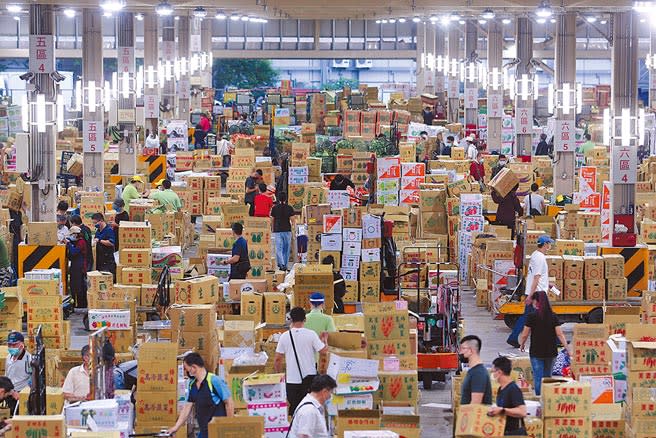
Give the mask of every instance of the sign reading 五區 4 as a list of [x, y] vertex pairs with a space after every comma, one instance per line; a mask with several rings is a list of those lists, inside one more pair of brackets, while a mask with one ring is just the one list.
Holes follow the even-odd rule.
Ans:
[[38, 73], [50, 73], [55, 71], [54, 52], [54, 40], [52, 35], [30, 35], [29, 40], [29, 68], [31, 72]]
[[637, 148], [634, 144], [630, 146], [611, 146], [611, 178], [613, 183], [618, 184], [635, 184], [637, 175]]
[[575, 124], [574, 120], [554, 120], [554, 151], [561, 152], [575, 152], [576, 148], [575, 128]]

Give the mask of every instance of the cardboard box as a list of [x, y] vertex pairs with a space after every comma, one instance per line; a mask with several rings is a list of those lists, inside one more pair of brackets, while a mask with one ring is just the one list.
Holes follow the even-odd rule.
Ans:
[[626, 300], [628, 283], [626, 278], [622, 277], [623, 278], [608, 278], [606, 281], [606, 287], [607, 299], [610, 301], [622, 301]]
[[266, 293], [264, 296], [264, 322], [267, 324], [276, 324], [283, 325], [286, 321], [286, 306], [287, 298], [284, 293]]
[[580, 279], [574, 280], [565, 279], [563, 282], [563, 300], [568, 301], [582, 301], [584, 294], [584, 281]]
[[552, 277], [556, 279], [563, 279], [564, 277], [563, 263], [564, 263], [562, 256], [547, 255], [546, 260], [548, 265], [548, 269], [549, 277]]
[[594, 365], [607, 365], [610, 361], [610, 354], [607, 343], [608, 335], [607, 327], [603, 324], [575, 324], [572, 342], [573, 353], [572, 362], [577, 364]]
[[204, 305], [182, 305], [174, 304], [168, 310], [168, 315], [171, 321], [171, 331], [175, 337], [179, 331], [192, 332], [208, 332], [216, 328], [216, 321], [217, 317], [216, 313], [215, 306], [210, 304]]
[[569, 381], [565, 379], [545, 378], [542, 383], [542, 399], [543, 417], [548, 419], [567, 418], [589, 418], [591, 410], [591, 390], [590, 385], [583, 384], [573, 381]]
[[178, 365], [174, 357], [173, 360], [163, 361], [139, 361], [137, 373], [137, 380], [141, 391], [154, 392], [167, 392], [175, 389], [177, 384]]
[[18, 281], [18, 286], [24, 299], [30, 296], [61, 295], [61, 284], [59, 280], [31, 280], [20, 278]]
[[146, 268], [142, 267], [123, 267], [121, 271], [121, 283], [128, 285], [133, 285], [152, 284], [152, 275], [153, 271], [151, 267]]
[[248, 292], [241, 293], [241, 315], [248, 318], [253, 320], [257, 325], [262, 321], [263, 313], [263, 296], [260, 294]]
[[151, 392], [141, 390], [137, 392], [136, 397], [135, 414], [138, 421], [165, 423], [170, 422], [170, 418], [175, 418], [177, 414], [177, 406], [178, 394], [174, 387], [173, 390], [164, 392], [163, 391]]
[[344, 438], [344, 431], [350, 431], [375, 430], [380, 430], [380, 412], [377, 410], [342, 410], [344, 411], [339, 411], [335, 421], [338, 438]]
[[57, 237], [57, 222], [31, 222], [27, 224], [28, 241], [30, 245], [49, 246], [57, 245], [59, 243]]
[[219, 286], [217, 277], [208, 275], [175, 281], [175, 302], [179, 304], [213, 304], [218, 302], [219, 294]]
[[152, 231], [150, 224], [143, 222], [134, 222], [122, 221], [119, 226], [119, 236], [120, 246], [122, 249], [135, 248], [151, 248]]
[[488, 417], [487, 413], [490, 406], [484, 405], [469, 404], [471, 405], [460, 405], [457, 410], [455, 432], [455, 437], [479, 437], [483, 438], [504, 436], [504, 431], [506, 420], [505, 416]]
[[152, 248], [129, 248], [125, 249], [121, 248], [119, 252], [119, 262], [122, 266], [127, 267], [150, 267], [152, 260]]
[[605, 274], [606, 278], [624, 278], [624, 257], [619, 254], [606, 254], [602, 256], [604, 261], [605, 269]]
[[605, 282], [606, 281], [602, 278], [598, 279], [587, 279], [584, 281], [585, 285], [585, 300], [603, 301], [606, 295]]
[[381, 372], [378, 373], [380, 384], [379, 391], [381, 399], [386, 402], [409, 402], [414, 403], [418, 397], [418, 379], [416, 370], [407, 370], [409, 371]]
[[595, 279], [595, 280], [604, 278], [604, 272], [605, 262], [602, 256], [586, 256], [584, 259], [584, 279]]
[[58, 415], [35, 416], [27, 415], [18, 415], [11, 418], [12, 429], [5, 435], [9, 438], [30, 438], [37, 437], [62, 438], [66, 438], [66, 429], [64, 415]]
[[581, 280], [583, 279], [585, 259], [580, 256], [572, 256], [565, 255], [563, 258], [563, 278], [566, 280]]
[[625, 337], [627, 341], [627, 369], [632, 372], [637, 371], [656, 371], [656, 325], [638, 324], [627, 324]]
[[417, 415], [381, 415], [381, 429], [388, 430], [397, 433], [399, 437], [410, 438], [420, 438], [421, 434], [420, 421], [420, 417]]
[[264, 436], [264, 417], [258, 416], [254, 417], [238, 416], [233, 417], [213, 417], [208, 426], [208, 435], [214, 438], [226, 438], [249, 437], [260, 437]]
[[544, 420], [544, 438], [561, 438], [565, 437], [588, 438], [592, 438], [592, 426], [590, 418], [569, 418], [558, 417], [556, 418], [548, 418]]
[[245, 280], [230, 280], [228, 284], [228, 292], [224, 291], [224, 297], [225, 297], [233, 301], [240, 301], [242, 293], [254, 292], [261, 293], [267, 292], [267, 281], [264, 279], [247, 279]]
[[224, 323], [223, 347], [253, 347], [255, 343], [255, 326], [254, 321], [236, 320], [226, 320]]
[[[508, 168], [503, 168], [488, 184], [489, 187], [493, 189], [504, 198], [520, 181], [514, 172]], [[453, 148], [452, 151], [453, 154]]]

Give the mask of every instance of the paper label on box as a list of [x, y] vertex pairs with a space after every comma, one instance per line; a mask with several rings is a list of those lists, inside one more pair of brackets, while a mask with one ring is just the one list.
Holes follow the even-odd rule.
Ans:
[[358, 269], [360, 264], [360, 256], [348, 255], [343, 255], [342, 258], [341, 268], [344, 269]]
[[340, 273], [344, 279], [348, 281], [350, 280], [357, 281], [358, 279], [358, 271], [356, 267], [356, 269], [346, 268], [341, 268]]
[[323, 233], [328, 234], [342, 233], [342, 215], [331, 215], [333, 214], [328, 215], [324, 214], [323, 217]]
[[377, 238], [381, 238], [381, 221], [379, 217], [370, 214], [366, 214], [362, 216], [363, 232], [362, 234], [364, 239]]
[[362, 261], [365, 262], [379, 262], [380, 260], [380, 248], [376, 248], [372, 249], [363, 249], [362, 252]]
[[321, 250], [328, 251], [340, 251], [342, 248], [342, 234], [321, 234]]
[[130, 310], [89, 310], [89, 327], [96, 330], [103, 328], [107, 328], [110, 330], [131, 330], [132, 328], [130, 318]]
[[335, 210], [344, 208], [348, 208], [350, 205], [350, 196], [347, 190], [328, 190], [328, 202], [331, 206], [331, 210]]
[[343, 238], [343, 242], [361, 242], [362, 240], [362, 229], [360, 228], [343, 228], [342, 233]]

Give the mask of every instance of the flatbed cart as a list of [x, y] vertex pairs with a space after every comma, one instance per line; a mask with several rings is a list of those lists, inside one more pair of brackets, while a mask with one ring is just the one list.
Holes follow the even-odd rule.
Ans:
[[[458, 282], [452, 282], [433, 288], [421, 287], [419, 275], [417, 281], [415, 311], [410, 311], [410, 316], [417, 320], [418, 342], [418, 377], [423, 383], [424, 389], [431, 389], [434, 381], [445, 382], [448, 374], [459, 370], [458, 349], [458, 322], [460, 318], [460, 291]], [[454, 265], [450, 263], [440, 262], [434, 263], [413, 262], [399, 264], [399, 270], [404, 266], [412, 269], [397, 276], [399, 299], [402, 294], [401, 281], [402, 277], [416, 273], [420, 273], [423, 267], [436, 266], [438, 279], [441, 267], [445, 265]], [[431, 301], [428, 312], [422, 312], [421, 302], [422, 294], [426, 294]], [[437, 246], [438, 260], [441, 260], [441, 251], [450, 249]], [[419, 250], [427, 247], [407, 247], [402, 250]]]

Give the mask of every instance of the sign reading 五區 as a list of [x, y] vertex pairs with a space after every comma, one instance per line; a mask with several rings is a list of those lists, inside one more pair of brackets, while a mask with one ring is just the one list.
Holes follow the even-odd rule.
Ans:
[[29, 68], [31, 72], [38, 73], [50, 73], [55, 71], [54, 50], [54, 40], [52, 35], [30, 35], [29, 40]]
[[135, 56], [134, 47], [119, 47], [117, 51], [118, 56], [117, 59], [117, 63], [118, 71], [119, 75], [125, 73], [133, 74], [135, 71]]
[[89, 121], [85, 120], [83, 123], [83, 152], [102, 152], [104, 147], [103, 138], [103, 123], [99, 121]]

